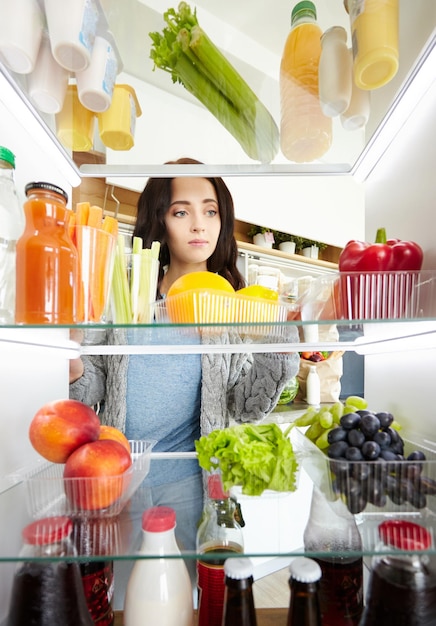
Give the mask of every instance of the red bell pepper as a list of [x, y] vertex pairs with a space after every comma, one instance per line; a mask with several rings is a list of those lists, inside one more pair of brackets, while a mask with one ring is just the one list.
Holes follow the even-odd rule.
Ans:
[[339, 270], [342, 272], [359, 272], [363, 273], [385, 271], [417, 271], [421, 269], [423, 260], [423, 252], [420, 246], [415, 242], [396, 239], [386, 239], [386, 232], [384, 228], [377, 230], [376, 243], [369, 243], [355, 240], [349, 241], [341, 253], [339, 259]]
[[339, 258], [339, 268], [341, 275], [338, 285], [339, 291], [337, 295], [341, 304], [341, 316], [350, 319], [374, 319], [415, 317], [417, 303], [416, 290], [418, 282], [417, 272], [422, 268], [423, 252], [420, 246], [414, 242], [395, 239], [386, 239], [386, 229], [382, 228], [377, 231], [376, 243], [370, 243], [353, 240], [347, 243]]

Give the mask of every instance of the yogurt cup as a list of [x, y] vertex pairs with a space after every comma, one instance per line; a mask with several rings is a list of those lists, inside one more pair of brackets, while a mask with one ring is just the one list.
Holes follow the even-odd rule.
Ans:
[[33, 71], [36, 61], [41, 41], [43, 29], [43, 14], [36, 0], [0, 0], [0, 59], [11, 71], [21, 74], [27, 74]]
[[95, 39], [89, 66], [82, 72], [76, 72], [76, 79], [79, 99], [83, 106], [92, 111], [98, 113], [106, 111], [109, 107], [111, 103], [116, 77], [119, 71], [119, 64], [116, 51], [109, 37], [100, 36], [96, 36]]

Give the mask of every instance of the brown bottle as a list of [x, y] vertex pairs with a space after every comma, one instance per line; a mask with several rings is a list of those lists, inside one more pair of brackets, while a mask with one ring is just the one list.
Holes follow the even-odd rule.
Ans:
[[256, 616], [252, 589], [253, 581], [253, 569], [252, 562], [247, 558], [229, 558], [224, 562], [225, 586], [224, 604], [222, 626], [257, 626]]
[[290, 576], [289, 583], [291, 595], [287, 621], [287, 626], [322, 626], [319, 597], [319, 581], [321, 577], [321, 568], [315, 560], [304, 557], [296, 557], [291, 563], [289, 568]]

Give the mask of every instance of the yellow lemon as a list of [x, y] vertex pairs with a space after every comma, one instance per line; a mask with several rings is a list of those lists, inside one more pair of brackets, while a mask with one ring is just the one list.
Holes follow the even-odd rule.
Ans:
[[185, 274], [177, 279], [168, 290], [166, 304], [168, 314], [171, 321], [175, 323], [217, 323], [233, 321], [232, 316], [233, 307], [229, 304], [229, 298], [233, 298], [235, 291], [229, 281], [217, 274], [207, 271], [201, 271]]

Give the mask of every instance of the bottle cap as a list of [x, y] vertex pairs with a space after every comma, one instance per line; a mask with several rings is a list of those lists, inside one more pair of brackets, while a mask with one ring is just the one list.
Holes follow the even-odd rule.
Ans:
[[293, 9], [291, 15], [291, 24], [305, 15], [309, 16], [316, 20], [317, 14], [315, 4], [309, 0], [303, 0], [296, 4]]
[[150, 532], [163, 532], [172, 529], [176, 526], [176, 515], [173, 508], [164, 506], [158, 506], [147, 509], [142, 516], [142, 530]]
[[72, 520], [65, 516], [54, 516], [37, 520], [24, 528], [22, 534], [23, 539], [27, 544], [36, 545], [47, 545], [60, 542], [62, 540], [70, 536], [73, 528]]
[[25, 192], [26, 196], [34, 189], [40, 189], [56, 193], [63, 197], [67, 203], [68, 199], [68, 194], [61, 188], [51, 183], [43, 182], [31, 182], [25, 185]]
[[378, 529], [380, 538], [386, 545], [403, 550], [410, 550], [417, 551], [426, 550], [432, 545], [432, 540], [430, 532], [425, 528], [415, 523], [403, 520], [387, 520], [379, 525]]
[[224, 500], [229, 498], [229, 494], [223, 490], [221, 475], [219, 474], [213, 474], [208, 477], [208, 493], [210, 498], [214, 500]]
[[253, 566], [252, 562], [248, 557], [244, 558], [245, 557], [233, 558], [233, 557], [225, 560], [224, 565], [224, 572], [226, 576], [230, 578], [239, 580], [248, 578], [253, 577]]
[[312, 583], [317, 581], [321, 578], [322, 572], [320, 566], [315, 560], [305, 557], [295, 557], [289, 565], [289, 571], [292, 578], [300, 582], [307, 583]]
[[7, 148], [2, 146], [0, 146], [0, 160], [5, 161], [9, 164], [10, 164], [12, 168], [15, 168], [15, 157], [13, 153]]

